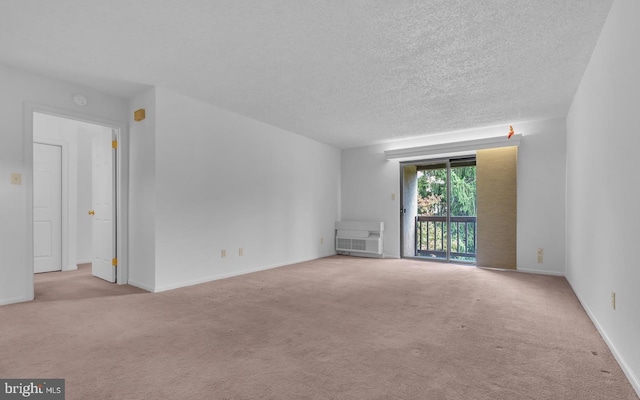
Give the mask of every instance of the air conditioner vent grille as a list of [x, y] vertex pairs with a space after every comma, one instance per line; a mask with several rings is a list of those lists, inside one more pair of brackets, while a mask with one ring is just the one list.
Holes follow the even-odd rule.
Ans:
[[350, 249], [351, 245], [351, 239], [343, 238], [338, 238], [338, 242], [337, 244], [339, 249]]

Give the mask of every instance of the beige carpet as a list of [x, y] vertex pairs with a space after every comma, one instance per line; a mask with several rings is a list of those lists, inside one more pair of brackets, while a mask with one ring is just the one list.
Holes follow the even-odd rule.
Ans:
[[132, 287], [111, 285], [90, 276], [86, 267], [74, 272], [41, 274], [36, 277], [37, 301], [0, 307], [0, 378], [65, 378], [68, 399], [638, 399], [633, 390], [564, 278], [478, 269], [471, 267], [405, 260], [377, 260], [343, 257], [332, 257], [157, 294], [146, 293]]

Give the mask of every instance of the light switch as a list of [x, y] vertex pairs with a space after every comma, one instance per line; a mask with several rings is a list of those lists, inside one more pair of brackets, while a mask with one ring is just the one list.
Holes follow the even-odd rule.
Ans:
[[396, 195], [397, 194], [393, 193], [391, 195], [391, 200], [394, 201], [395, 201], [396, 197]]
[[11, 184], [17, 185], [21, 185], [21, 174], [19, 173], [12, 173], [11, 176]]

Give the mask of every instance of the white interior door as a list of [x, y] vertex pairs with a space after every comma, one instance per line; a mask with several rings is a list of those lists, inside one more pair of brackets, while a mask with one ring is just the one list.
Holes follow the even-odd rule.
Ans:
[[34, 273], [57, 271], [62, 270], [62, 150], [61, 146], [37, 143], [33, 143], [33, 214], [34, 224], [33, 228], [34, 240]]
[[113, 134], [100, 134], [93, 139], [92, 148], [92, 200], [93, 208], [90, 212], [93, 218], [92, 223], [92, 274], [110, 282], [116, 282], [116, 268], [112, 262], [116, 255], [115, 246], [114, 191], [114, 163], [115, 151], [112, 146]]

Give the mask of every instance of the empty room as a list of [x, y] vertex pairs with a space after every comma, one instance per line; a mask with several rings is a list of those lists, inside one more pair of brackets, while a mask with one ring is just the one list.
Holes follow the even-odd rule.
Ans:
[[637, 0], [443, 1], [158, 1], [2, 0], [0, 10], [0, 398], [97, 399], [637, 399], [640, 392], [640, 268], [633, 250], [640, 238], [636, 196], [640, 116], [640, 4]]

